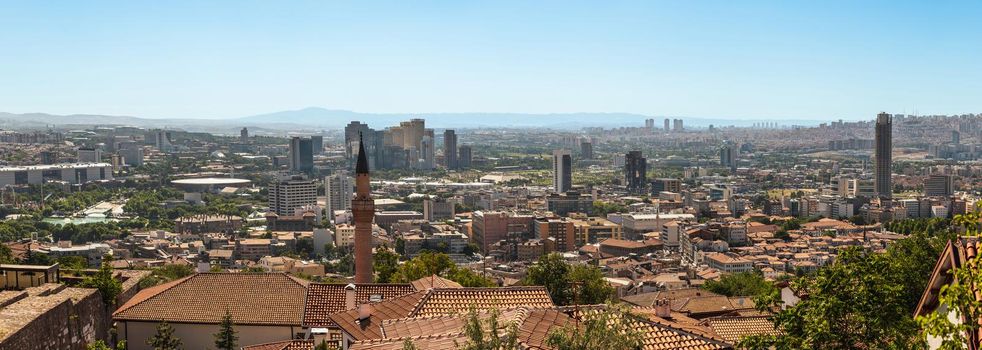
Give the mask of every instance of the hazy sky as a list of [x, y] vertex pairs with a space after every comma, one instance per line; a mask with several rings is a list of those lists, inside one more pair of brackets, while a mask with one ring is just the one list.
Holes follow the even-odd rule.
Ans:
[[872, 118], [876, 112], [967, 113], [982, 111], [982, 2], [938, 1], [559, 1], [341, 1], [0, 1], [0, 111], [117, 114], [150, 117], [233, 117], [314, 106], [369, 112], [625, 112], [659, 115], [748, 118]]

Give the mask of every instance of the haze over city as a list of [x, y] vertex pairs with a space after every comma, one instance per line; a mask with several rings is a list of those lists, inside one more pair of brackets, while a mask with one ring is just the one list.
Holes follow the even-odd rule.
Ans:
[[977, 60], [981, 32], [975, 24], [978, 2], [836, 1], [813, 3], [767, 1], [711, 2], [634, 1], [603, 3], [577, 1], [413, 2], [342, 2], [298, 1], [285, 4], [255, 1], [169, 2], [94, 1], [62, 3], [6, 2], [0, 12], [0, 77], [0, 112], [121, 115], [148, 118], [232, 118], [313, 107], [369, 113], [508, 112], [525, 113], [616, 112], [697, 118], [773, 120], [860, 120], [883, 110], [898, 113], [953, 114], [978, 112], [982, 89]]

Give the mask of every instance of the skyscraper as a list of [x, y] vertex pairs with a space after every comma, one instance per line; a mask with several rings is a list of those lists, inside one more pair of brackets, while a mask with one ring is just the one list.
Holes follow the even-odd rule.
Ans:
[[353, 188], [350, 177], [345, 173], [339, 173], [325, 177], [326, 209], [328, 217], [333, 220], [333, 211], [342, 210], [350, 209], [353, 195]]
[[297, 172], [310, 172], [313, 168], [313, 151], [312, 142], [309, 138], [293, 137], [291, 140], [289, 152], [290, 160], [290, 170]]
[[583, 159], [593, 159], [593, 151], [592, 142], [588, 140], [583, 140], [580, 145], [581, 151], [581, 155]]
[[454, 130], [450, 129], [446, 129], [444, 133], [444, 156], [445, 162], [447, 169], [457, 169], [459, 165], [457, 155], [457, 137]]
[[625, 184], [629, 192], [636, 194], [640, 194], [644, 193], [647, 180], [646, 179], [646, 158], [644, 158], [641, 151], [630, 151], [625, 156]]
[[249, 134], [248, 129], [245, 127], [243, 127], [240, 131], [240, 142], [244, 143], [248, 142]]
[[310, 139], [312, 143], [312, 153], [315, 154], [321, 154], [323, 151], [323, 136], [321, 135], [311, 135]]
[[875, 159], [874, 190], [876, 195], [882, 198], [892, 198], [891, 168], [892, 164], [892, 116], [884, 112], [878, 114], [875, 126]]
[[720, 149], [720, 165], [729, 168], [731, 172], [735, 172], [737, 167], [737, 155], [738, 151], [734, 145], [730, 144], [725, 144]]
[[664, 121], [664, 129], [666, 132], [670, 131], [670, 122], [669, 118], [665, 118]]
[[469, 145], [461, 145], [459, 148], [459, 157], [458, 162], [460, 169], [467, 169], [471, 167], [472, 157], [472, 147]]
[[674, 119], [673, 124], [674, 122], [673, 127], [674, 131], [683, 131], [684, 129], [683, 120], [681, 119]]
[[650, 118], [645, 120], [645, 128], [649, 130], [650, 130], [654, 129], [655, 121], [655, 120]]
[[553, 153], [553, 181], [554, 191], [558, 193], [562, 193], [571, 189], [572, 185], [572, 160], [571, 153], [567, 150], [555, 150]]
[[355, 283], [373, 283], [373, 265], [372, 250], [373, 246], [372, 227], [375, 213], [374, 204], [371, 194], [368, 161], [363, 142], [359, 142], [359, 147], [356, 168], [356, 193], [354, 199], [352, 199], [351, 206], [355, 224]]

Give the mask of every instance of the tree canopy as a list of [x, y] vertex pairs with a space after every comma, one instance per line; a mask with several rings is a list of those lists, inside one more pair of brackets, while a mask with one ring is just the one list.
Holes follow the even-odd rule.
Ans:
[[541, 285], [547, 289], [554, 302], [560, 305], [583, 304], [601, 304], [607, 302], [613, 297], [614, 289], [608, 284], [600, 270], [596, 266], [582, 265], [572, 265], [565, 261], [561, 255], [556, 253], [552, 253], [543, 256], [534, 264], [530, 266], [523, 284], [528, 285]]

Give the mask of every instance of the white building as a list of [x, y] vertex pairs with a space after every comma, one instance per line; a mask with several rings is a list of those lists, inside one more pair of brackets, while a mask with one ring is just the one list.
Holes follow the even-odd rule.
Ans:
[[306, 180], [301, 177], [294, 177], [282, 180], [271, 183], [268, 189], [269, 207], [270, 211], [274, 212], [278, 215], [283, 216], [287, 216], [294, 215], [297, 209], [313, 206], [317, 204], [317, 184], [311, 180]]
[[327, 211], [330, 219], [334, 220], [333, 213], [340, 210], [347, 210], [351, 208], [351, 202], [353, 194], [353, 189], [351, 177], [346, 174], [341, 173], [332, 175], [325, 177], [325, 188]]
[[64, 181], [73, 184], [80, 184], [92, 181], [107, 180], [112, 180], [112, 165], [108, 163], [71, 163], [67, 164], [41, 165], [14, 167], [0, 167], [0, 186], [13, 185], [42, 184], [42, 178], [44, 182], [55, 181]]

